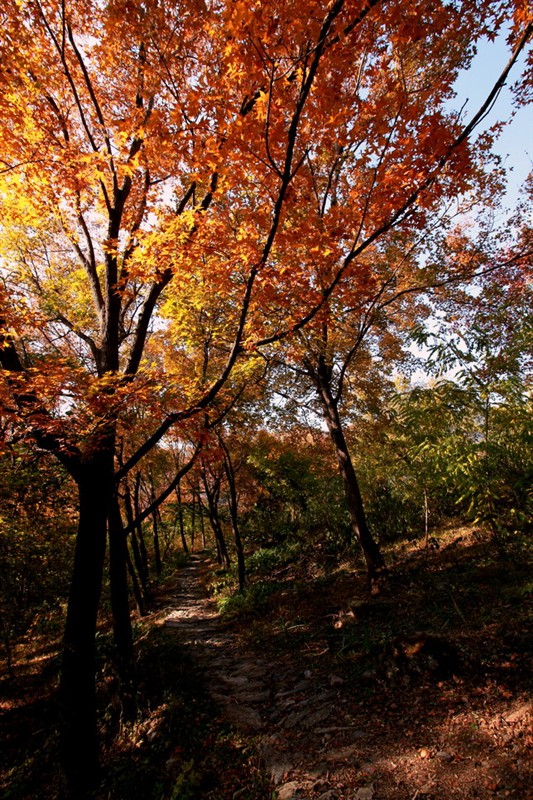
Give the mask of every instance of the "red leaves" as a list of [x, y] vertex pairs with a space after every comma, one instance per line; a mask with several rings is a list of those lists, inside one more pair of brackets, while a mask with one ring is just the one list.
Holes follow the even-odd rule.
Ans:
[[[464, 192], [488, 187], [481, 171], [491, 142], [486, 137], [474, 157], [467, 141], [458, 146], [459, 123], [445, 111], [457, 71], [469, 62], [476, 38], [502, 23], [500, 4], [462, 0], [460, 14], [448, 3], [425, 0], [414, 8], [398, 0], [364, 6], [357, 0], [332, 5], [293, 1], [251, 5], [241, 0], [213, 8], [198, 0], [187, 0], [178, 7], [126, 0], [72, 5], [62, 20], [63, 6], [48, 0], [38, 6], [8, 4], [0, 40], [2, 59], [0, 113], [5, 123], [0, 149], [2, 218], [1, 255], [8, 292], [25, 296], [11, 322], [39, 375], [31, 379], [45, 406], [60, 418], [75, 407], [81, 432], [109, 413], [122, 414], [127, 403], [166, 414], [172, 405], [205, 403], [220, 390], [235, 365], [236, 354], [260, 340], [281, 337], [319, 314], [321, 303], [335, 290], [339, 309], [344, 302], [361, 308], [379, 287], [384, 270], [374, 246], [393, 241], [395, 224], [413, 237], [426, 229], [432, 212]], [[525, 20], [525, 4], [516, 0], [516, 20]], [[130, 381], [140, 364], [150, 378]], [[111, 387], [101, 384], [105, 370], [112, 370]], [[129, 371], [123, 386], [119, 372]]]

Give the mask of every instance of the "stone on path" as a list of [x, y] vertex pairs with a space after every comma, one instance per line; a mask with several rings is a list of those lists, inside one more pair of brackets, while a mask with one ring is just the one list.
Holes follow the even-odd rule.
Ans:
[[230, 722], [238, 728], [242, 730], [250, 729], [253, 730], [260, 730], [263, 726], [263, 722], [260, 713], [252, 707], [243, 705], [227, 703], [224, 708], [224, 713], [229, 722]]
[[[181, 592], [175, 598], [176, 608], [165, 621], [166, 626], [175, 630], [197, 661], [205, 670], [207, 686], [223, 717], [237, 729], [252, 736], [266, 771], [276, 789], [278, 800], [308, 800], [320, 793], [321, 800], [345, 800], [337, 785], [334, 789], [329, 777], [335, 764], [354, 761], [359, 747], [354, 743], [344, 747], [338, 745], [329, 752], [324, 746], [323, 732], [327, 732], [334, 736], [339, 732], [349, 731], [353, 739], [368, 735], [338, 718], [326, 729], [319, 726], [339, 711], [335, 688], [344, 682], [336, 675], [324, 678], [307, 670], [303, 672], [295, 666], [263, 658], [258, 654], [244, 651], [237, 638], [226, 630], [197, 576], [203, 559], [195, 557], [182, 572]], [[361, 787], [349, 800], [373, 800], [373, 787]]]
[[354, 800], [373, 800], [374, 796], [374, 787], [371, 783], [371, 785], [359, 788], [355, 793]]
[[309, 795], [308, 793], [312, 787], [312, 783], [308, 782], [303, 783], [298, 781], [291, 781], [278, 787], [277, 792], [278, 800], [308, 800]]

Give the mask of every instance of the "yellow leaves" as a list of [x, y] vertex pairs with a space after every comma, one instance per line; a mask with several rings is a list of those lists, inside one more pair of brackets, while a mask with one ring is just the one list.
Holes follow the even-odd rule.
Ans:
[[326, 245], [320, 246], [321, 245], [316, 245], [308, 248], [307, 252], [315, 256], [321, 256], [325, 258], [335, 253], [335, 250], [330, 246]]
[[530, 3], [526, 0], [520, 0], [515, 2], [514, 21], [514, 30], [519, 33], [525, 30], [532, 21], [533, 19], [533, 15]]
[[264, 121], [267, 119], [268, 101], [268, 95], [265, 91], [259, 90], [256, 102], [255, 101], [254, 112], [257, 116], [257, 120]]
[[253, 20], [255, 11], [254, 4], [246, 1], [248, 0], [236, 0], [227, 6], [227, 10], [226, 23], [225, 27], [229, 35], [239, 36], [243, 34], [245, 30]]
[[[37, 13], [24, 37], [12, 38], [20, 22], [8, 15], [9, 34], [0, 30], [0, 44], [8, 51], [1, 67], [0, 115], [6, 127], [0, 146], [1, 164], [21, 166], [0, 176], [0, 259], [19, 265], [12, 270], [27, 298], [28, 318], [18, 309], [29, 350], [70, 356], [71, 378], [57, 370], [54, 385], [67, 385], [87, 424], [132, 400], [146, 407], [162, 398], [178, 401], [195, 394], [224, 364], [234, 340], [251, 277], [256, 275], [243, 338], [251, 353], [258, 337], [285, 329], [317, 304], [354, 245], [386, 224], [433, 171], [457, 131], [441, 109], [464, 45], [454, 34], [477, 19], [473, 3], [466, 3], [464, 23], [449, 4], [424, 2], [413, 8], [394, 0], [373, 11], [347, 35], [344, 27], [361, 4], [349, 4], [323, 51], [308, 95], [302, 92], [317, 53], [317, 36], [330, 4], [295, 0], [279, 3], [230, 0], [215, 6], [192, 0], [176, 3], [110, 1], [69, 4], [68, 12], [79, 54], [66, 42], [62, 59]], [[116, 291], [122, 315], [116, 331], [121, 366], [126, 363], [148, 299], [155, 298], [143, 364], [144, 379], [124, 386], [116, 375], [96, 381], [90, 340], [97, 348], [108, 309], [94, 310]], [[465, 147], [418, 201], [417, 213], [406, 220], [413, 230], [426, 224], [423, 214], [477, 178]], [[373, 251], [374, 260], [355, 260], [336, 289], [335, 302], [362, 306], [389, 273]], [[41, 0], [52, 31], [60, 31], [61, 3]], [[123, 272], [118, 286], [106, 286], [102, 264], [114, 260]], [[255, 359], [243, 360], [243, 379]]]

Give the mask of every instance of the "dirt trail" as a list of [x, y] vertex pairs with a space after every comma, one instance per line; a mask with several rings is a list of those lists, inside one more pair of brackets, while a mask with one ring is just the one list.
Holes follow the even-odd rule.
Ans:
[[[335, 760], [348, 758], [368, 734], [356, 726], [342, 709], [342, 696], [337, 688], [320, 680], [309, 672], [270, 659], [268, 654], [246, 652], [237, 638], [226, 631], [214, 603], [206, 597], [200, 575], [207, 562], [202, 556], [193, 555], [182, 572], [176, 610], [168, 617], [165, 624], [175, 629], [185, 645], [192, 650], [193, 657], [205, 668], [210, 693], [227, 721], [243, 732], [253, 736], [280, 800], [315, 797], [325, 800], [339, 796], [327, 779]], [[343, 753], [336, 752], [331, 741], [337, 732], [343, 732]]]
[[202, 574], [212, 566], [204, 555], [193, 555], [181, 572], [180, 584], [175, 600], [175, 608], [165, 621], [167, 626], [174, 628], [197, 662], [204, 668], [209, 690], [225, 719], [256, 744], [279, 800], [428, 800], [442, 800], [456, 797], [489, 800], [496, 798], [516, 798], [532, 800], [529, 763], [532, 707], [526, 696], [517, 696], [511, 704], [506, 695], [488, 698], [477, 686], [462, 680], [420, 685], [381, 686], [382, 697], [378, 708], [361, 694], [361, 687], [334, 673], [335, 667], [314, 672], [299, 665], [297, 655], [274, 657], [268, 652], [251, 651], [218, 615], [214, 601], [206, 596]]

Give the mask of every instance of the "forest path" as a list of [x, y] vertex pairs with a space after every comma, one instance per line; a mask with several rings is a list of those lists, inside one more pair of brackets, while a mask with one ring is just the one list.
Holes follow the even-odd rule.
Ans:
[[[224, 719], [254, 741], [280, 800], [304, 800], [310, 796], [327, 800], [340, 797], [339, 775], [334, 775], [334, 765], [354, 757], [362, 740], [368, 737], [342, 709], [341, 679], [331, 676], [328, 682], [300, 668], [296, 664], [270, 658], [268, 653], [251, 652], [227, 627], [216, 610], [216, 603], [207, 597], [202, 577], [210, 562], [204, 555], [193, 554], [180, 574], [180, 583], [176, 597], [176, 609], [166, 618], [165, 625], [175, 630], [193, 658], [205, 671], [208, 688]], [[371, 788], [367, 787], [351, 797], [372, 798]], [[341, 750], [335, 748], [334, 737], [342, 732], [343, 745]]]
[[[370, 683], [354, 678], [328, 650], [326, 640], [312, 637], [316, 658], [296, 648], [276, 649], [265, 639], [252, 648], [238, 629], [219, 617], [215, 601], [207, 596], [204, 577], [214, 566], [204, 554], [194, 554], [180, 573], [180, 582], [165, 624], [174, 629], [194, 660], [204, 670], [207, 686], [223, 717], [248, 742], [256, 747], [279, 800], [449, 800], [453, 797], [475, 800], [533, 800], [531, 763], [533, 706], [520, 681], [514, 691], [477, 672], [441, 680], [428, 675], [410, 673], [389, 682], [383, 677]], [[502, 666], [519, 676], [518, 655], [510, 655]]]

